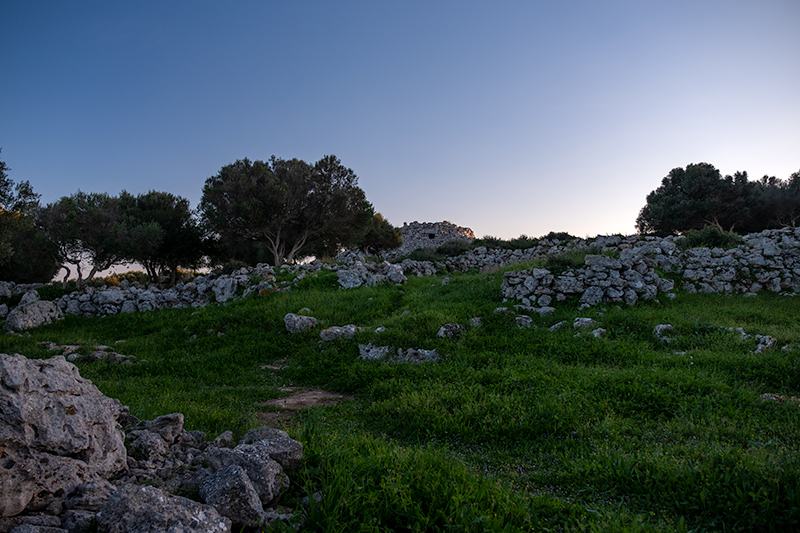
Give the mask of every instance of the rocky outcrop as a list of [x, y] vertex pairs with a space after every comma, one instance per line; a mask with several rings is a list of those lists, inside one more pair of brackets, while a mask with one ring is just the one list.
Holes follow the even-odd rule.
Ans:
[[[120, 402], [103, 396], [90, 381], [80, 377], [76, 367], [60, 356], [45, 360], [31, 360], [19, 355], [0, 355], [0, 533], [16, 528], [54, 528], [65, 531], [82, 531], [94, 520], [103, 531], [229, 531], [234, 527], [268, 525], [280, 515], [271, 508], [289, 482], [284, 469], [299, 466], [303, 448], [283, 431], [271, 428], [252, 429], [235, 448], [229, 431], [209, 443], [202, 432], [184, 430], [184, 416], [177, 412], [148, 421], [137, 421]], [[180, 497], [174, 493], [199, 494], [201, 503]]]
[[124, 439], [118, 420], [125, 410], [119, 402], [106, 397], [89, 381], [80, 377], [77, 368], [60, 356], [45, 360], [30, 360], [20, 355], [3, 355], [0, 359], [0, 383], [2, 390], [0, 397], [0, 448], [3, 454], [0, 463], [0, 516], [13, 516], [26, 510], [60, 514], [68, 497], [77, 486], [110, 477], [127, 469]]

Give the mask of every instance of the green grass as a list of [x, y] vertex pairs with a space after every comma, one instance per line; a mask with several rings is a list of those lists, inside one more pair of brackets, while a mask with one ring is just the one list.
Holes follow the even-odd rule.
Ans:
[[[267, 400], [281, 396], [281, 385], [315, 386], [354, 396], [339, 406], [305, 412], [287, 429], [305, 445], [304, 462], [282, 502], [296, 508], [308, 531], [786, 531], [800, 528], [800, 406], [761, 400], [764, 392], [800, 397], [800, 299], [770, 294], [754, 297], [679, 294], [676, 299], [626, 306], [606, 305], [579, 311], [575, 302], [558, 302], [554, 316], [534, 317], [535, 329], [517, 329], [512, 315], [498, 313], [503, 270], [487, 273], [451, 273], [448, 286], [438, 278], [410, 278], [407, 285], [338, 290], [335, 273], [323, 272], [288, 292], [201, 309], [172, 310], [92, 319], [73, 317], [22, 336], [0, 336], [0, 351], [48, 358], [36, 341], [53, 341], [63, 344], [106, 344], [137, 358], [133, 365], [79, 362], [80, 371], [104, 392], [130, 406], [134, 415], [147, 419], [179, 410], [186, 415], [186, 428], [204, 430], [212, 437], [229, 428], [239, 435], [256, 424]], [[402, 348], [437, 349], [442, 361], [420, 365], [388, 364], [358, 359], [358, 344], [370, 342]], [[320, 323], [314, 331], [293, 336], [284, 332], [283, 315], [308, 307]], [[319, 329], [351, 323], [364, 327], [353, 339], [321, 343]], [[483, 322], [455, 339], [436, 339], [437, 329], [448, 321], [464, 324], [478, 315]], [[593, 317], [608, 331], [604, 339], [576, 333], [569, 324], [578, 316]], [[777, 350], [753, 354], [757, 343], [725, 328], [778, 337]], [[671, 344], [652, 336], [654, 325], [672, 323]], [[319, 491], [322, 501], [305, 508], [299, 499]], [[285, 359], [286, 368], [276, 373], [262, 367]], [[553, 332], [546, 329], [561, 320], [568, 325]]]

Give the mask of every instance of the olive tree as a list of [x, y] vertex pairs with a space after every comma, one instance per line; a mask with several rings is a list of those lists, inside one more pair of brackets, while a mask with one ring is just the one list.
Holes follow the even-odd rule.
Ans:
[[330, 154], [313, 165], [297, 159], [281, 159], [273, 156], [267, 161], [243, 159], [222, 167], [218, 174], [206, 180], [200, 205], [200, 211], [204, 226], [229, 250], [247, 243], [261, 243], [268, 251], [275, 266], [290, 262], [312, 253], [329, 253], [341, 247], [356, 244], [374, 211], [357, 183], [357, 177], [352, 170], [343, 166], [338, 158]]

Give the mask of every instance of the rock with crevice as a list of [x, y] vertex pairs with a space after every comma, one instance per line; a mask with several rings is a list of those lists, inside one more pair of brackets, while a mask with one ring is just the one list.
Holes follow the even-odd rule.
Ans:
[[221, 515], [213, 506], [196, 502], [180, 496], [175, 496], [153, 486], [125, 485], [111, 496], [108, 503], [96, 514], [98, 529], [107, 533], [158, 532], [185, 533], [193, 533], [201, 531], [205, 533], [230, 533], [232, 524], [231, 520]]
[[127, 455], [119, 419], [127, 410], [120, 403], [105, 396], [88, 380], [81, 377], [76, 367], [60, 356], [45, 360], [32, 360], [18, 354], [10, 355], [0, 354], [0, 446], [4, 468], [0, 469], [0, 516], [12, 516], [26, 510], [37, 510], [58, 514], [68, 495], [76, 486], [120, 473], [127, 468]]

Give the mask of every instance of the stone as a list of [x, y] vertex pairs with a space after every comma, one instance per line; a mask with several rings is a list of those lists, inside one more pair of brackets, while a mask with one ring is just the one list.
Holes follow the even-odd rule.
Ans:
[[157, 461], [165, 456], [170, 448], [161, 436], [156, 433], [145, 430], [138, 431], [129, 433], [129, 438], [133, 439], [130, 445], [130, 456], [138, 460], [151, 461]]
[[199, 494], [205, 503], [214, 507], [221, 515], [230, 519], [234, 524], [252, 527], [257, 527], [262, 522], [264, 513], [263, 506], [258, 494], [244, 468], [237, 465], [231, 465], [205, 478], [199, 488]]
[[24, 306], [36, 302], [40, 301], [40, 297], [37, 291], [32, 289], [32, 290], [28, 291], [23, 295], [21, 299], [17, 305], [20, 306]]
[[515, 323], [518, 328], [529, 328], [533, 326], [533, 320], [530, 316], [526, 315], [519, 315], [515, 317]]
[[384, 359], [392, 350], [392, 348], [388, 346], [375, 346], [371, 343], [364, 345], [359, 345], [359, 356], [361, 359], [370, 360]]
[[127, 466], [127, 454], [118, 420], [126, 411], [119, 402], [104, 396], [90, 381], [80, 377], [77, 368], [60, 356], [44, 360], [30, 360], [20, 355], [0, 355], [0, 440], [5, 468], [0, 469], [0, 516], [12, 516], [25, 510], [60, 511], [67, 496], [79, 485], [122, 472]]
[[596, 305], [602, 301], [604, 294], [603, 288], [592, 286], [587, 288], [583, 294], [580, 299], [580, 303], [585, 304], [591, 306]]
[[175, 439], [182, 434], [184, 422], [184, 415], [181, 413], [174, 413], [163, 415], [145, 424], [145, 430], [158, 434], [169, 447], [175, 442]]
[[596, 321], [590, 318], [582, 317], [576, 317], [573, 322], [573, 328], [578, 329], [584, 329], [594, 327], [597, 323]]
[[335, 326], [325, 329], [320, 332], [320, 336], [323, 341], [330, 341], [345, 338], [353, 338], [358, 330], [357, 326], [350, 324], [343, 326]]
[[124, 486], [113, 494], [106, 505], [97, 513], [97, 525], [99, 530], [108, 533], [155, 533], [159, 532], [182, 533], [193, 533], [201, 531], [205, 533], [227, 533], [231, 531], [231, 520], [220, 515], [214, 507], [196, 502], [180, 496], [174, 496], [158, 488], [150, 486], [129, 485]]
[[122, 304], [125, 300], [125, 295], [122, 290], [115, 288], [110, 288], [105, 290], [94, 292], [93, 299], [94, 303], [101, 306], [106, 305], [112, 305], [117, 306]]
[[291, 313], [289, 313], [284, 316], [284, 321], [287, 332], [294, 334], [295, 333], [300, 333], [316, 327], [317, 323], [317, 319], [313, 317], [298, 315]]
[[441, 357], [436, 350], [414, 349], [412, 348], [407, 350], [398, 349], [396, 356], [391, 358], [392, 362], [419, 363], [436, 361], [440, 360]]
[[61, 318], [63, 314], [60, 308], [54, 303], [50, 301], [37, 301], [24, 305], [19, 305], [10, 311], [6, 319], [5, 329], [10, 332], [22, 331], [28, 329], [51, 323]]
[[96, 479], [76, 486], [68, 496], [65, 505], [68, 509], [77, 509], [91, 511], [99, 511], [107, 502], [109, 498], [117, 489], [111, 483], [104, 479]]
[[296, 468], [300, 466], [303, 453], [303, 444], [291, 438], [286, 431], [266, 426], [257, 429], [249, 430], [241, 439], [240, 444], [251, 444], [264, 448], [269, 457], [276, 461], [284, 468]]
[[206, 459], [210, 467], [216, 471], [232, 465], [237, 465], [243, 468], [246, 472], [258, 494], [261, 501], [264, 506], [268, 505], [279, 495], [281, 491], [288, 487], [288, 479], [279, 463], [271, 459], [266, 449], [255, 444], [241, 444], [232, 449], [224, 448], [211, 450], [206, 453]]
[[596, 338], [604, 337], [606, 335], [607, 331], [603, 328], [597, 328], [590, 333]]
[[216, 280], [212, 286], [212, 291], [216, 301], [221, 303], [229, 300], [235, 296], [238, 285], [236, 278], [232, 277], [224, 277]]
[[464, 326], [456, 323], [447, 323], [440, 327], [437, 333], [437, 338], [455, 338], [461, 335], [466, 329]]
[[668, 337], [666, 333], [672, 330], [673, 326], [670, 324], [660, 324], [655, 326], [652, 333], [657, 338], [663, 342], [668, 343], [672, 342], [672, 338]]

